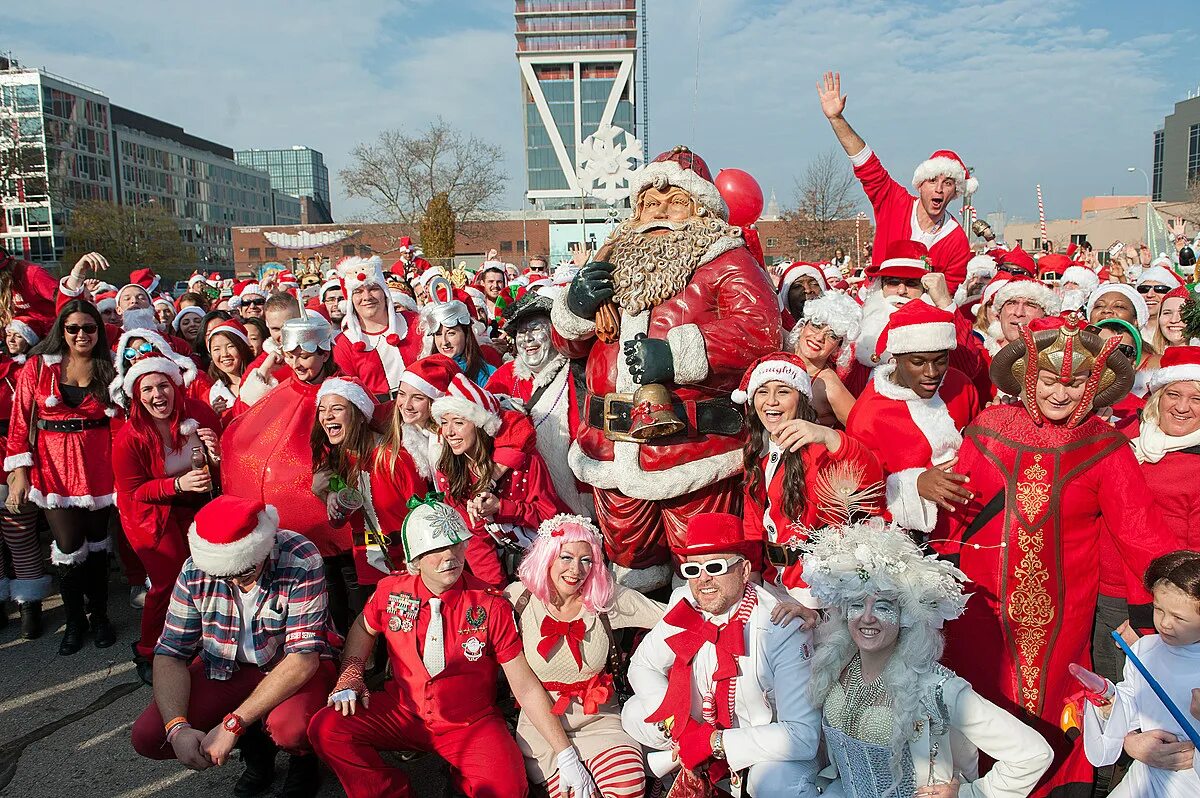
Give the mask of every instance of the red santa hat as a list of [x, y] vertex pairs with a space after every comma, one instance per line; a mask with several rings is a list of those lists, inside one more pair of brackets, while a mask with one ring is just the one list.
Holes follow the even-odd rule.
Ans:
[[163, 296], [159, 296], [153, 299], [153, 307], [157, 308], [160, 307], [166, 307], [174, 312], [176, 310], [175, 305], [171, 298]]
[[918, 352], [935, 352], [953, 350], [958, 345], [954, 316], [951, 312], [943, 310], [923, 301], [909, 301], [890, 315], [886, 327], [876, 343], [875, 360], [881, 360], [885, 352], [894, 355]]
[[355, 406], [369, 421], [372, 417], [376, 408], [376, 403], [373, 397], [358, 380], [344, 377], [329, 377], [321, 385], [316, 396], [316, 404], [319, 405], [323, 397], [334, 395], [339, 396], [345, 399]]
[[976, 178], [972, 177], [963, 160], [952, 150], [938, 150], [932, 154], [930, 158], [918, 165], [914, 172], [912, 184], [916, 188], [925, 181], [945, 176], [950, 177], [955, 181], [959, 195], [973, 194], [978, 188], [978, 182]]
[[153, 300], [153, 296], [144, 286], [138, 283], [130, 283], [121, 287], [114, 296], [114, 309], [120, 304], [123, 296], [131, 292], [139, 292], [145, 295], [148, 304], [152, 306]]
[[337, 278], [326, 280], [320, 287], [318, 296], [323, 302], [326, 295], [329, 291], [336, 289], [341, 290], [342, 286], [340, 281]]
[[[980, 301], [980, 306], [985, 307], [990, 307], [994, 302], [996, 296], [1001, 288], [1016, 276], [1005, 272], [999, 272], [990, 280], [984, 288]], [[978, 312], [979, 306], [972, 308], [972, 312]]]
[[100, 292], [94, 295], [93, 300], [98, 310], [102, 313], [111, 310], [115, 310], [117, 293], [115, 290]]
[[1019, 246], [1015, 246], [1010, 250], [1001, 252], [997, 265], [1009, 267], [1010, 272], [1014, 269], [1018, 270], [1026, 275], [1031, 277], [1035, 275], [1037, 271], [1036, 265], [1031, 255], [1025, 251]]
[[997, 270], [997, 264], [994, 258], [987, 254], [978, 254], [971, 258], [967, 264], [967, 279], [980, 276], [994, 276]]
[[903, 279], [919, 279], [934, 270], [929, 257], [928, 248], [921, 242], [902, 239], [890, 242], [884, 253], [884, 258], [878, 266], [867, 270], [869, 278], [893, 277]]
[[1150, 267], [1141, 272], [1135, 285], [1140, 286], [1147, 283], [1157, 283], [1173, 287], [1185, 285], [1184, 281], [1174, 270], [1171, 261], [1163, 256], [1153, 261]]
[[206, 332], [206, 343], [210, 342], [214, 334], [223, 333], [237, 337], [249, 346], [250, 344], [246, 327], [239, 319], [231, 318], [232, 319], [220, 320], [218, 323], [210, 325]]
[[202, 273], [198, 272], [194, 272], [188, 279], [187, 284], [190, 291], [198, 284], [206, 285], [208, 281], [207, 277]]
[[278, 282], [281, 286], [290, 286], [297, 287], [299, 286], [299, 282], [294, 273], [285, 270], [285, 271], [279, 273], [277, 278]]
[[1159, 368], [1151, 373], [1148, 386], [1150, 392], [1154, 392], [1174, 382], [1183, 381], [1200, 381], [1200, 346], [1169, 346], [1162, 355]]
[[273, 549], [279, 527], [279, 518], [276, 509], [257, 500], [222, 493], [197, 512], [188, 534], [191, 557], [196, 567], [209, 576], [228, 577], [246, 572], [264, 561]]
[[796, 355], [788, 352], [775, 352], [759, 358], [745, 371], [739, 387], [731, 393], [731, 400], [738, 404], [746, 404], [760, 387], [769, 382], [776, 381], [781, 382], [801, 392], [810, 400], [812, 399], [812, 382], [806, 370], [804, 361]]
[[1124, 283], [1106, 283], [1101, 285], [1089, 295], [1085, 309], [1089, 320], [1096, 301], [1102, 296], [1109, 293], [1120, 293], [1129, 300], [1135, 312], [1136, 323], [1139, 328], [1145, 327], [1149, 318], [1149, 312], [1147, 303], [1134, 287]]
[[786, 307], [787, 295], [792, 285], [802, 276], [808, 276], [815, 280], [823, 292], [829, 289], [828, 281], [823, 271], [816, 265], [803, 262], [798, 262], [791, 265], [784, 273], [777, 293], [782, 307]]
[[420, 359], [409, 365], [399, 378], [399, 382], [409, 385], [431, 399], [439, 399], [446, 396], [453, 378], [462, 373], [457, 364], [449, 357], [439, 354], [433, 354]]
[[408, 253], [413, 251], [413, 244], [410, 236], [404, 236], [400, 238], [397, 250], [403, 253]]
[[230, 305], [233, 309], [239, 307], [242, 301], [251, 297], [256, 296], [265, 298], [267, 295], [258, 281], [254, 279], [237, 282], [234, 287], [233, 295], [230, 300]]
[[1061, 303], [1058, 296], [1050, 287], [1035, 279], [1018, 275], [1012, 275], [994, 295], [994, 306], [998, 312], [1007, 302], [1021, 297], [1040, 306], [1048, 317], [1059, 313]]
[[714, 512], [695, 514], [688, 520], [684, 544], [680, 546], [672, 546], [671, 551], [681, 561], [690, 556], [699, 556], [713, 554], [738, 554], [755, 564], [761, 557], [761, 542], [746, 540], [742, 519], [735, 514]]
[[29, 316], [19, 316], [12, 319], [6, 327], [7, 332], [20, 335], [27, 343], [31, 347], [37, 344], [48, 332], [47, 322], [42, 319]]
[[500, 405], [495, 396], [477, 385], [460, 372], [454, 376], [448, 387], [447, 395], [434, 401], [431, 409], [433, 417], [440, 423], [446, 414], [456, 414], [470, 421], [489, 435], [495, 436], [501, 426]]
[[1043, 281], [1054, 281], [1061, 280], [1062, 274], [1073, 264], [1067, 256], [1056, 253], [1048, 253], [1041, 256], [1036, 262], [1038, 278]]
[[177, 333], [180, 328], [180, 324], [183, 318], [189, 315], [196, 315], [202, 317], [207, 314], [202, 308], [196, 305], [190, 305], [179, 309], [177, 315], [172, 319], [171, 326]]
[[161, 278], [148, 268], [144, 268], [131, 271], [128, 285], [137, 285], [144, 289], [148, 295], [152, 294], [158, 287]]
[[688, 147], [679, 145], [660, 155], [633, 174], [629, 181], [631, 206], [636, 208], [639, 195], [647, 188], [651, 186], [661, 189], [672, 186], [684, 189], [694, 198], [700, 208], [724, 220], [728, 221], [728, 208], [713, 180], [712, 175], [703, 159], [691, 151]]

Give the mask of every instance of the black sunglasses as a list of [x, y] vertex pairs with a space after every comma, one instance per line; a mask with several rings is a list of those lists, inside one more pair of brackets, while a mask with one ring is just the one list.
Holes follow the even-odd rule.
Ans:
[[1018, 275], [1031, 276], [1030, 272], [1026, 269], [1016, 265], [1007, 263], [1001, 263], [996, 266], [998, 270], [1009, 274]]
[[265, 300], [261, 298], [255, 299], [242, 300], [240, 304], [243, 306], [261, 307], [265, 305]]
[[88, 335], [96, 334], [98, 330], [98, 326], [94, 322], [81, 325], [75, 324], [65, 324], [63, 328], [67, 335], [75, 335], [82, 332]]
[[1152, 291], [1159, 294], [1168, 294], [1172, 289], [1170, 286], [1162, 285], [1141, 285], [1137, 287], [1137, 291], [1142, 294], [1147, 294]]
[[1134, 345], [1130, 344], [1119, 344], [1117, 350], [1124, 354], [1131, 363], [1134, 362], [1136, 355], [1136, 349]]
[[883, 285], [891, 287], [896, 287], [903, 285], [909, 288], [922, 288], [922, 283], [920, 279], [909, 279], [894, 277], [883, 277], [882, 280]]

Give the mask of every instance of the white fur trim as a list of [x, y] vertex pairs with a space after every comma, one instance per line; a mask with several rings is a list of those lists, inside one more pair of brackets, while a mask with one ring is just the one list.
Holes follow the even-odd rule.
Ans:
[[1095, 304], [1099, 297], [1107, 293], [1120, 293], [1129, 300], [1135, 311], [1136, 326], [1143, 329], [1148, 322], [1149, 312], [1146, 301], [1137, 291], [1135, 287], [1124, 283], [1106, 283], [1101, 285], [1092, 292], [1088, 299], [1086, 307], [1086, 313], [1089, 319]]
[[870, 158], [873, 153], [872, 149], [868, 146], [864, 146], [858, 153], [848, 157], [853, 167], [862, 167]]
[[548, 362], [544, 363], [541, 369], [536, 374], [532, 372], [519, 355], [513, 362], [513, 372], [518, 379], [532, 382], [534, 389], [550, 383], [554, 380], [560, 370], [567, 362], [567, 357], [556, 351]]
[[56, 365], [61, 363], [62, 359], [62, 355], [58, 354], [43, 354], [42, 357], [44, 364], [49, 365]]
[[110, 418], [114, 418], [118, 415], [119, 411], [116, 407], [107, 407], [104, 412], [106, 416]]
[[663, 179], [668, 185], [685, 189], [701, 205], [724, 220], [728, 221], [728, 208], [715, 184], [704, 179], [691, 169], [685, 169], [675, 161], [649, 162], [629, 178], [629, 194], [631, 207], [636, 208], [639, 195], [646, 188]]
[[806, 371], [792, 362], [780, 359], [760, 362], [750, 374], [745, 392], [738, 388], [732, 392], [731, 399], [737, 404], [745, 404], [758, 389], [768, 382], [778, 381], [790, 386], [801, 392], [810, 400], [812, 399], [812, 381]]
[[493, 436], [498, 432], [501, 425], [501, 418], [496, 414], [491, 413], [479, 404], [458, 396], [447, 395], [434, 401], [431, 408], [431, 412], [434, 418], [440, 423], [445, 415], [449, 413], [461, 416], [484, 430], [488, 434]]
[[[595, 516], [590, 494], [581, 494], [574, 475], [568, 463], [568, 458], [572, 435], [570, 424], [571, 397], [569, 384], [570, 376], [569, 369], [559, 367], [555, 369], [547, 388], [540, 397], [537, 404], [526, 409], [535, 425], [538, 450], [546, 466], [558, 496], [573, 512], [590, 518]], [[547, 373], [549, 366], [538, 375]]]
[[[1181, 381], [1200, 381], [1200, 365], [1194, 364], [1186, 364], [1157, 369], [1150, 374], [1148, 382], [1148, 390], [1152, 393], [1174, 382]], [[7, 460], [5, 466], [7, 471]]]
[[975, 193], [978, 188], [978, 181], [974, 177], [968, 178], [965, 170], [960, 164], [952, 159], [943, 157], [929, 159], [919, 164], [914, 173], [912, 183], [913, 187], [917, 187], [924, 182], [942, 176], [948, 176], [954, 179], [959, 195]]
[[47, 397], [45, 401], [45, 405], [50, 408], [58, 406], [60, 404], [60, 400], [57, 394], [52, 392]]
[[85, 288], [82, 284], [76, 289], [70, 289], [67, 285], [68, 276], [64, 276], [58, 283], [58, 289], [60, 293], [69, 298], [76, 298], [81, 296], [84, 292]]
[[995, 260], [992, 256], [985, 254], [979, 254], [972, 257], [967, 264], [967, 278], [982, 276], [993, 276], [997, 270], [997, 265]]
[[36, 488], [30, 487], [29, 501], [44, 509], [76, 508], [91, 510], [101, 509], [112, 506], [115, 502], [116, 493], [98, 496], [87, 495], [75, 496], [65, 496], [54, 493], [46, 494]]
[[913, 324], [887, 330], [885, 351], [893, 355], [917, 352], [935, 352], [955, 349], [957, 345], [957, 331], [953, 322], [929, 322], [931, 323]]
[[107, 537], [100, 541], [87, 541], [86, 543], [87, 549], [89, 553], [100, 552], [107, 552], [111, 550], [110, 539]]
[[1140, 274], [1136, 282], [1136, 287], [1150, 282], [1176, 287], [1184, 285], [1183, 280], [1171, 269], [1171, 261], [1159, 258]]
[[15, 469], [20, 467], [31, 468], [33, 465], [32, 453], [27, 452], [25, 453], [12, 455], [5, 458], [3, 464], [3, 471], [10, 472]]
[[667, 334], [667, 341], [672, 357], [675, 382], [682, 384], [692, 384], [702, 382], [710, 372], [703, 333], [697, 324], [685, 324], [670, 329]]
[[564, 338], [570, 340], [580, 340], [595, 334], [595, 321], [581, 318], [568, 309], [566, 302], [566, 290], [553, 302], [551, 313], [552, 327]]
[[584, 454], [577, 441], [571, 445], [568, 458], [572, 470], [581, 483], [607, 490], [618, 490], [631, 498], [654, 501], [674, 498], [699, 489], [739, 472], [742, 467], [742, 450], [738, 449], [727, 453], [689, 461], [667, 469], [656, 471], [644, 471], [639, 461], [640, 444], [615, 440], [613, 444], [614, 459], [610, 461], [595, 460]]
[[671, 583], [672, 570], [669, 564], [661, 564], [639, 569], [627, 568], [614, 563], [611, 567], [616, 583], [626, 588], [643, 593], [666, 586]]
[[50, 545], [50, 560], [53, 565], [76, 565], [81, 564], [87, 559], [88, 553], [88, 546], [85, 544], [75, 551], [70, 553], [65, 553], [58, 547], [57, 542], [52, 541]]
[[906, 403], [911, 418], [931, 448], [931, 465], [949, 461], [957, 451], [962, 442], [962, 437], [949, 413], [948, 409], [939, 393], [928, 399], [921, 399], [915, 392], [892, 381], [891, 377], [897, 367], [893, 362], [876, 368], [873, 377], [873, 384], [877, 392], [883, 397]]
[[1039, 282], [1031, 280], [1008, 280], [995, 293], [993, 305], [998, 311], [1008, 302], [1022, 297], [1041, 306], [1047, 315], [1056, 315], [1059, 311], [1061, 306], [1059, 298], [1051, 288]]
[[332, 395], [337, 395], [351, 402], [369, 421], [372, 417], [375, 409], [374, 399], [368, 394], [362, 386], [344, 378], [332, 377], [325, 380], [321, 385], [316, 396], [315, 405], [319, 405], [322, 398]]
[[197, 305], [190, 305], [180, 309], [176, 316], [172, 319], [171, 324], [172, 328], [177, 332], [179, 331], [181, 319], [188, 315], [197, 315], [201, 317], [205, 316], [205, 311]]
[[209, 405], [211, 406], [219, 399], [224, 399], [227, 404], [227, 409], [232, 407], [237, 398], [226, 384], [218, 379], [211, 386], [208, 396]]
[[202, 571], [211, 576], [221, 577], [239, 573], [264, 560], [274, 547], [279, 524], [276, 508], [268, 504], [263, 511], [258, 514], [256, 527], [241, 539], [232, 543], [214, 544], [201, 537], [197, 532], [195, 522], [191, 525], [188, 534], [192, 562]]
[[399, 380], [400, 383], [405, 383], [415, 388], [426, 396], [432, 399], [437, 399], [446, 396], [445, 392], [438, 390], [437, 388], [414, 372], [406, 370], [401, 376]]
[[893, 521], [901, 527], [928, 533], [934, 529], [937, 519], [937, 504], [921, 497], [917, 491], [916, 480], [927, 469], [921, 468], [911, 468], [887, 475], [886, 483], [886, 502]]
[[178, 365], [174, 360], [161, 356], [152, 356], [138, 361], [126, 369], [123, 375], [118, 375], [109, 386], [109, 394], [113, 402], [118, 404], [128, 409], [135, 383], [142, 376], [153, 373], [160, 373], [165, 375], [178, 387], [183, 388], [183, 376]]
[[52, 586], [51, 576], [47, 574], [41, 577], [33, 579], [13, 579], [10, 583], [10, 598], [19, 603], [28, 603], [43, 600], [49, 596]]
[[239, 399], [248, 406], [252, 406], [278, 385], [278, 381], [272, 376], [265, 380], [261, 377], [257, 368], [245, 374], [239, 389]]
[[40, 341], [40, 336], [28, 325], [19, 319], [13, 319], [8, 324], [6, 328], [8, 332], [13, 332], [18, 334], [25, 339], [28, 344], [32, 346]]
[[437, 465], [442, 449], [442, 445], [439, 437], [431, 432], [422, 430], [412, 425], [404, 424], [402, 428], [402, 443], [404, 448], [413, 459], [419, 474], [426, 479], [431, 481], [436, 477]]
[[185, 437], [189, 436], [196, 432], [201, 427], [197, 419], [188, 418], [180, 423], [180, 434]]

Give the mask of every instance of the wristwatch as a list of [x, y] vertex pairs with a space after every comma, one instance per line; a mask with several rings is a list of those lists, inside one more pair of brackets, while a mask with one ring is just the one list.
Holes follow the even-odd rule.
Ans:
[[723, 744], [723, 730], [718, 730], [713, 733], [712, 748], [712, 757], [716, 760], [725, 760], [726, 756]]
[[241, 736], [245, 731], [244, 721], [241, 717], [231, 711], [223, 720], [222, 727], [236, 736]]

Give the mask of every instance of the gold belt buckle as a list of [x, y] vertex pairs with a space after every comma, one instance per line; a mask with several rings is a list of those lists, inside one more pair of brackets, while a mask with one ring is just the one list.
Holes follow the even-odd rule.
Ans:
[[627, 402], [632, 408], [633, 393], [610, 392], [604, 396], [604, 402], [603, 413], [604, 417], [603, 432], [606, 438], [611, 441], [622, 441], [638, 443], [642, 442], [627, 432], [622, 432], [611, 430], [611, 421], [618, 420], [622, 417], [612, 411], [612, 402]]

